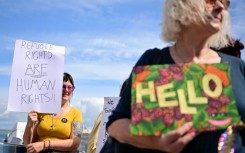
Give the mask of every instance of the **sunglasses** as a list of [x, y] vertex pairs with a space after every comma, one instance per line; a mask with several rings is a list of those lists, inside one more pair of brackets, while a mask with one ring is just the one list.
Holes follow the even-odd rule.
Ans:
[[230, 0], [206, 0], [206, 4], [211, 6], [212, 4], [213, 7], [218, 5], [218, 2], [222, 3], [224, 5], [225, 9], [228, 9], [230, 6], [230, 2], [231, 4]]
[[66, 90], [70, 92], [74, 91], [75, 87], [70, 85], [63, 85], [63, 91], [67, 91]]

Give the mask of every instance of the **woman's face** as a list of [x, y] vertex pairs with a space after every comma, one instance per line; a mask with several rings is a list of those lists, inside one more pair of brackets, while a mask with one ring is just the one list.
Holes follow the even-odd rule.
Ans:
[[206, 9], [209, 15], [208, 18], [209, 24], [212, 28], [213, 30], [218, 31], [221, 29], [221, 24], [222, 26], [224, 12], [227, 7], [228, 9], [227, 3], [226, 5], [226, 1], [229, 1], [227, 0], [206, 0]]
[[62, 96], [62, 104], [64, 104], [64, 103], [69, 101], [72, 95], [74, 88], [74, 87], [69, 80], [67, 82], [63, 81]]

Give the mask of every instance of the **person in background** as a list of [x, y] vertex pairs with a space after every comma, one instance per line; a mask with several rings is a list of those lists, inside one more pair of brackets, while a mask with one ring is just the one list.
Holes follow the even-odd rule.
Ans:
[[[231, 80], [234, 94], [238, 108], [239, 113], [243, 122], [245, 121], [245, 90], [244, 86], [245, 82], [245, 63], [243, 60], [221, 53], [215, 51], [210, 48], [215, 48], [219, 49], [229, 45], [229, 41], [231, 34], [228, 9], [230, 2], [226, 0], [165, 0], [164, 8], [164, 12], [162, 24], [162, 34], [163, 40], [169, 42], [170, 46], [160, 49], [157, 48], [146, 50], [137, 62], [135, 66], [139, 66], [161, 64], [203, 63], [211, 64], [212, 63], [216, 63], [229, 62], [231, 69]], [[225, 130], [211, 131], [198, 134], [191, 130], [192, 124], [188, 123], [177, 129], [158, 137], [154, 136], [132, 136], [129, 129], [131, 121], [131, 92], [132, 76], [130, 75], [128, 84], [117, 106], [112, 113], [107, 124], [107, 130], [110, 136], [121, 142], [117, 145], [120, 149], [116, 150], [116, 153], [136, 152], [141, 153], [160, 153], [164, 152], [173, 153], [218, 153], [218, 148], [219, 138]], [[240, 132], [235, 132], [234, 135], [235, 140], [233, 148], [235, 153], [244, 153], [245, 149], [242, 143]]]
[[[100, 112], [100, 113], [96, 120], [93, 128], [90, 134], [90, 137], [88, 141], [87, 148], [87, 152], [85, 153], [94, 153], [96, 152], [96, 148], [97, 144], [99, 131], [100, 127], [100, 123], [102, 118], [102, 112]], [[124, 90], [127, 83], [127, 78], [123, 83], [121, 87], [119, 96], [121, 96]], [[110, 145], [109, 146], [111, 147], [102, 148], [102, 149], [106, 149], [108, 153], [110, 152], [113, 153], [114, 151], [114, 146], [107, 144], [106, 146]], [[108, 140], [107, 141], [104, 143], [108, 143]], [[108, 139], [111, 139], [110, 136]], [[113, 141], [115, 140], [111, 140], [109, 141]]]
[[233, 39], [232, 39], [229, 45], [225, 47], [218, 49], [212, 48], [215, 50], [219, 52], [227, 54], [233, 56], [240, 58], [241, 58], [241, 50], [244, 49], [244, 45], [240, 40], [236, 39], [237, 40]]
[[47, 152], [76, 152], [79, 146], [81, 141], [82, 127], [82, 115], [80, 111], [69, 104], [69, 102], [73, 94], [75, 87], [73, 79], [70, 74], [65, 72], [63, 76], [63, 86], [62, 95], [61, 110], [59, 114], [39, 113], [33, 109], [28, 115], [28, 119], [27, 123], [23, 137], [24, 143], [26, 147], [28, 153]]

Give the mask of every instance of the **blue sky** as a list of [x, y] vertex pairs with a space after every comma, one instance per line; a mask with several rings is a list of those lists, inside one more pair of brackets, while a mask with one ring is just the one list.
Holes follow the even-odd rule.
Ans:
[[[76, 88], [72, 99], [71, 104], [81, 110], [83, 114], [85, 127], [92, 128], [95, 119], [103, 107], [103, 97], [109, 97], [118, 96], [121, 84], [128, 76], [132, 67], [143, 52], [147, 49], [157, 47], [162, 48], [168, 44], [161, 41], [160, 37], [161, 29], [160, 25], [162, 16], [162, 11], [164, 0], [142, 0], [138, 1], [126, 0], [37, 0], [0, 0], [0, 80], [0, 129], [11, 129], [16, 121], [26, 121], [26, 113], [8, 112], [7, 110], [8, 94], [15, 43], [16, 39], [21, 39], [51, 44], [66, 47], [65, 64], [65, 71], [71, 73], [74, 77]], [[233, 34], [234, 38], [238, 38], [245, 43], [245, 32], [244, 28], [245, 20], [244, 16], [245, 4], [245, 0], [231, 0], [231, 9], [230, 7]], [[242, 58], [245, 59], [245, 54], [242, 54]]]

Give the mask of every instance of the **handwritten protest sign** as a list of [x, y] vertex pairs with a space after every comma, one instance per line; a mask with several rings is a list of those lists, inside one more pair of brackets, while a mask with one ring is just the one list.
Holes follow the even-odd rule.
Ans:
[[34, 109], [40, 112], [47, 113], [56, 113], [60, 112], [62, 93], [63, 78], [64, 68], [64, 63], [65, 47], [61, 46], [57, 46], [50, 44], [29, 41], [23, 40], [16, 40], [12, 69], [10, 85], [7, 111], [24, 112], [29, 112]]
[[121, 97], [105, 97], [104, 100], [104, 104], [100, 126], [98, 138], [96, 150], [96, 153], [99, 153], [105, 142], [107, 140], [108, 134], [106, 131], [106, 124], [108, 120], [108, 118], [110, 115], [113, 109], [114, 110], [116, 106], [117, 105], [120, 98]]
[[184, 64], [140, 66], [134, 68], [132, 76], [132, 95], [131, 99], [132, 111], [132, 123], [130, 126], [130, 130], [133, 135], [153, 135], [158, 136], [175, 129], [187, 122], [193, 122], [194, 129], [200, 132], [221, 129], [225, 129], [229, 126], [240, 122], [240, 118], [233, 93], [230, 77], [230, 66], [226, 63], [219, 63], [215, 64]]

